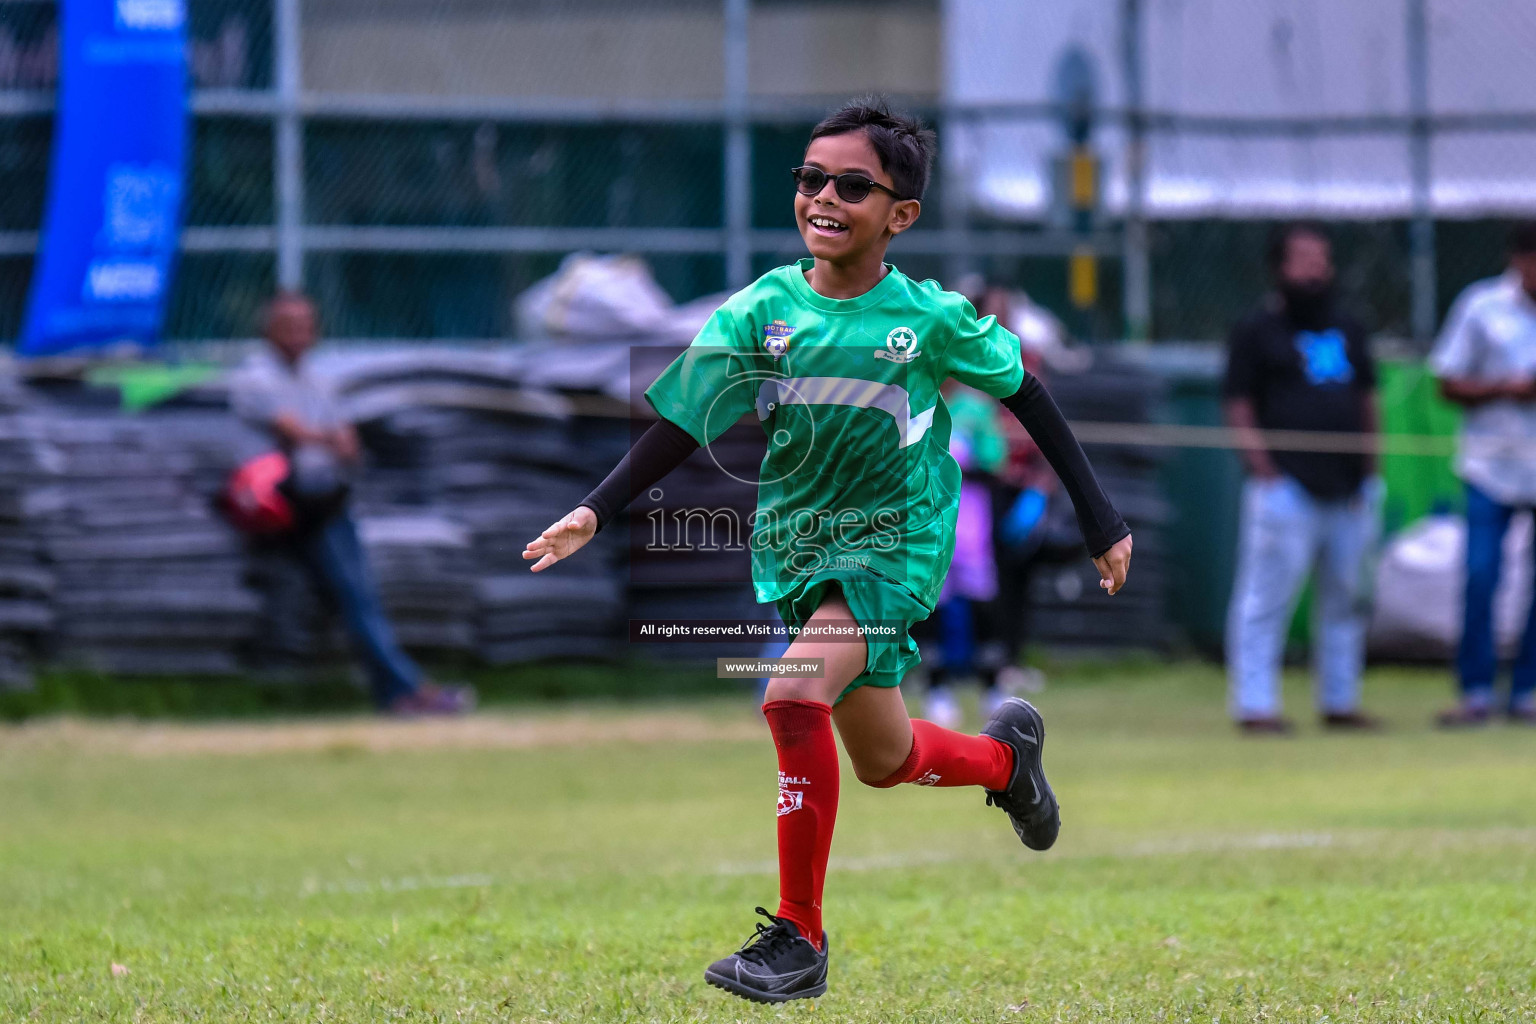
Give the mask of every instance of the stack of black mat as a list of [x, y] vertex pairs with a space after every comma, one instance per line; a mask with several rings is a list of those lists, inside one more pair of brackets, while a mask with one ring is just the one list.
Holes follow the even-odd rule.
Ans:
[[20, 524], [56, 580], [52, 598], [55, 619], [49, 647], [55, 661], [120, 674], [233, 674], [241, 670], [240, 650], [256, 633], [259, 598], [245, 586], [245, 559], [241, 539], [219, 518], [196, 486], [193, 455], [152, 419], [126, 416], [113, 410], [38, 403], [23, 418], [37, 455], [37, 469], [23, 487]]
[[24, 402], [19, 390], [10, 382], [0, 382], [0, 690], [27, 687], [31, 680], [29, 665], [54, 623], [53, 598], [56, 578], [44, 560], [41, 543], [28, 528], [28, 499], [40, 475], [39, 448], [30, 425], [19, 413]]
[[359, 523], [360, 537], [377, 581], [383, 602], [402, 645], [411, 649], [441, 654], [471, 655], [478, 646], [475, 627], [477, 570], [470, 532], [451, 518], [435, 511], [402, 511], [392, 515], [366, 516]]
[[[1099, 575], [1082, 548], [1054, 563], [1037, 566], [1030, 583], [1030, 640], [1058, 647], [1165, 649], [1170, 641], [1165, 603], [1167, 565], [1165, 536], [1171, 513], [1158, 478], [1166, 450], [1137, 444], [1134, 426], [1153, 422], [1163, 400], [1162, 378], [1104, 353], [1088, 373], [1051, 375], [1046, 385], [1067, 418], [1074, 422], [1124, 425], [1123, 438], [1083, 445], [1103, 488], [1133, 531], [1132, 583], [1111, 599], [1099, 588]], [[1054, 500], [1068, 501], [1058, 489]]]
[[[386, 605], [405, 646], [418, 652], [469, 655], [492, 664], [552, 657], [680, 656], [694, 660], [760, 652], [762, 643], [629, 645], [629, 619], [777, 620], [751, 597], [748, 538], [764, 439], [756, 422], [738, 423], [645, 496], [574, 558], [534, 575], [521, 555], [525, 544], [576, 504], [618, 462], [647, 422], [640, 392], [676, 352], [662, 347], [595, 345], [562, 349], [346, 351], [322, 364], [360, 425], [367, 456], [353, 508]], [[251, 573], [277, 564], [269, 548], [253, 548], [222, 521], [211, 502], [234, 465], [271, 447], [271, 441], [232, 417], [221, 382], [137, 416], [119, 411], [116, 392], [88, 387], [19, 388], [0, 380], [0, 685], [22, 681], [32, 654], [118, 673], [225, 674], [250, 666], [249, 652], [287, 644], [265, 627]], [[1041, 568], [1033, 580], [1033, 636], [1051, 645], [1162, 647], [1166, 641], [1164, 525], [1169, 515], [1157, 481], [1160, 454], [1130, 435], [1087, 448], [1104, 485], [1136, 532], [1134, 584], [1112, 600], [1103, 597], [1084, 553]], [[1089, 374], [1052, 376], [1047, 383], [1071, 420], [1136, 424], [1151, 422], [1162, 398], [1157, 376], [1103, 357]], [[289, 652], [302, 660], [342, 650], [334, 623]], [[327, 623], [310, 597], [278, 597], [318, 628]], [[309, 589], [302, 570], [266, 573]]]
[[366, 519], [397, 514], [409, 508], [429, 508], [454, 523], [466, 537], [466, 565], [473, 568], [462, 595], [467, 603], [464, 626], [473, 630], [473, 648], [482, 661], [497, 664], [547, 657], [610, 657], [619, 654], [623, 623], [623, 572], [619, 559], [623, 530], [605, 530], [576, 557], [535, 575], [521, 556], [526, 544], [580, 501], [623, 454], [627, 432], [626, 420], [488, 410], [445, 408], [407, 408], [370, 419], [364, 430], [372, 462], [358, 494], [358, 511]]

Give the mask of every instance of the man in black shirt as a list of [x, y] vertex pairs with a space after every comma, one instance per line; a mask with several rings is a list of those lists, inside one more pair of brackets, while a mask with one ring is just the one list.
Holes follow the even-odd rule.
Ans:
[[[1322, 226], [1302, 223], [1283, 226], [1272, 238], [1269, 256], [1277, 290], [1232, 330], [1223, 393], [1227, 422], [1237, 431], [1248, 475], [1243, 492], [1237, 575], [1229, 607], [1226, 642], [1232, 716], [1246, 732], [1290, 732], [1291, 724], [1281, 716], [1280, 673], [1286, 635], [1297, 596], [1312, 569], [1316, 567], [1313, 639], [1318, 708], [1325, 726], [1344, 729], [1374, 728], [1380, 723], [1359, 710], [1360, 681], [1370, 588], [1365, 572], [1378, 537], [1381, 488], [1370, 443], [1376, 431], [1375, 372], [1363, 327], [1336, 307], [1330, 243]], [[1357, 451], [1298, 451], [1266, 444], [1260, 430], [1358, 434], [1362, 442]]]

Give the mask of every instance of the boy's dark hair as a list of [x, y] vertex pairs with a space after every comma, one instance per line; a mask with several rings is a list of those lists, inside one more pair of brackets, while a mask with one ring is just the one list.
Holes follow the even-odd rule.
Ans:
[[1272, 276], [1278, 277], [1287, 257], [1291, 239], [1299, 235], [1307, 235], [1319, 238], [1331, 246], [1332, 240], [1326, 225], [1317, 220], [1302, 219], [1283, 223], [1273, 228], [1269, 235], [1266, 251], [1266, 264]]
[[1511, 255], [1527, 255], [1536, 254], [1536, 220], [1523, 220], [1515, 223], [1511, 228], [1508, 240], [1508, 247]]
[[892, 111], [884, 97], [867, 97], [847, 104], [829, 115], [813, 128], [810, 140], [861, 131], [866, 135], [880, 160], [882, 168], [891, 178], [897, 192], [905, 198], [922, 199], [929, 182], [936, 143], [935, 133], [915, 117]]

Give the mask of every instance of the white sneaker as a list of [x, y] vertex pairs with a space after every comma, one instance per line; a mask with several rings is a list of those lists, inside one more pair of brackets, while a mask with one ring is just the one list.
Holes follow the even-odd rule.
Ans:
[[925, 700], [924, 709], [924, 718], [933, 723], [947, 729], [957, 729], [961, 724], [963, 719], [961, 708], [948, 687], [929, 691]]
[[998, 670], [996, 689], [1004, 695], [1017, 695], [1023, 693], [1037, 693], [1045, 690], [1046, 678], [1041, 670], [1010, 665]]
[[999, 680], [999, 685], [981, 690], [979, 707], [982, 718], [986, 721], [990, 721], [1001, 707], [1009, 698], [1009, 693], [1005, 691]]

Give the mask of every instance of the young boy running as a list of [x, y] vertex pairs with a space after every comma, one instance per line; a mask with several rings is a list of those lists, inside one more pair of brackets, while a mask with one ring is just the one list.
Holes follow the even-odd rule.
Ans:
[[1043, 721], [1034, 707], [1017, 698], [1003, 703], [978, 737], [909, 718], [897, 685], [919, 659], [909, 628], [932, 612], [953, 553], [961, 472], [948, 450], [951, 422], [939, 388], [950, 377], [999, 399], [1029, 431], [1065, 485], [1105, 589], [1112, 595], [1124, 584], [1132, 547], [1129, 530], [1103, 493], [1061, 413], [1036, 379], [1022, 368], [1019, 340], [990, 317], [978, 321], [970, 302], [930, 281], [916, 283], [882, 260], [890, 240], [916, 222], [933, 159], [933, 132], [877, 102], [850, 104], [816, 125], [796, 180], [796, 221], [812, 257], [772, 271], [724, 303], [690, 346], [644, 393], [660, 416], [608, 478], [581, 505], [526, 546], [536, 572], [576, 552], [625, 506], [751, 411], [768, 435], [751, 535], [754, 586], [759, 602], [773, 602], [796, 637], [785, 657], [824, 660], [822, 677], [771, 679], [763, 707], [778, 754], [780, 905], [743, 948], [706, 969], [707, 982], [750, 1000], [777, 1003], [826, 991], [828, 939], [821, 922], [821, 900], [840, 790], [834, 725], [860, 781], [872, 786], [981, 786], [1029, 849], [1049, 849], [1059, 830], [1058, 806], [1042, 769]]

